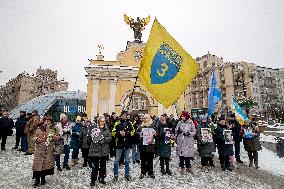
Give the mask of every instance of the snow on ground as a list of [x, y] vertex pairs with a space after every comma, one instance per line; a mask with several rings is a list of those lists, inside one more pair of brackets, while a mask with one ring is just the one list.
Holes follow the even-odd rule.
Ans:
[[[260, 137], [260, 141], [263, 141], [272, 143], [276, 143], [278, 142], [274, 139], [277, 137], [271, 135], [265, 134], [261, 134]], [[279, 137], [283, 139], [284, 139], [284, 137]]]
[[[276, 165], [279, 165], [277, 172], [272, 173], [280, 173], [284, 171], [283, 167], [279, 166], [283, 161], [284, 159], [276, 160], [276, 157], [266, 150], [263, 150], [260, 154], [260, 165], [264, 170], [257, 170], [253, 168], [248, 168], [247, 165], [240, 165], [238, 169], [232, 172], [223, 172], [220, 170], [219, 161], [215, 160], [216, 167], [214, 168], [208, 173], [201, 172], [200, 167], [200, 158], [198, 157], [194, 160], [193, 165], [194, 175], [180, 175], [177, 166], [178, 160], [173, 152], [171, 167], [173, 172], [173, 176], [163, 176], [159, 171], [159, 162], [157, 157], [154, 161], [156, 179], [146, 178], [142, 180], [138, 179], [140, 172], [140, 168], [138, 164], [131, 164], [131, 173], [133, 180], [127, 183], [123, 177], [124, 168], [120, 168], [119, 182], [112, 182], [113, 174], [112, 170], [113, 164], [113, 158], [107, 164], [107, 176], [106, 181], [109, 183], [105, 186], [99, 184], [94, 188], [109, 188], [115, 189], [128, 188], [147, 189], [151, 188], [160, 189], [174, 188], [201, 189], [205, 188], [212, 189], [277, 189], [284, 188], [284, 176], [276, 176], [265, 170], [271, 170], [268, 165], [271, 165], [274, 171]], [[18, 189], [31, 188], [32, 184], [33, 184], [31, 167], [33, 156], [24, 156], [23, 153], [11, 150], [14, 144], [14, 137], [10, 137], [8, 141], [7, 150], [5, 151], [0, 151], [0, 188], [7, 189]], [[55, 171], [55, 175], [47, 177], [47, 185], [41, 188], [47, 189], [60, 188], [77, 188], [89, 188], [90, 176], [90, 168], [81, 168], [82, 162], [78, 162], [81, 164], [75, 166], [69, 171], [64, 170], [60, 172]], [[245, 152], [242, 152], [242, 156], [243, 160], [247, 156]], [[270, 162], [270, 164], [266, 164], [265, 161]]]
[[277, 123], [275, 124], [266, 126], [269, 128], [275, 128], [280, 130], [284, 130], [284, 124]]

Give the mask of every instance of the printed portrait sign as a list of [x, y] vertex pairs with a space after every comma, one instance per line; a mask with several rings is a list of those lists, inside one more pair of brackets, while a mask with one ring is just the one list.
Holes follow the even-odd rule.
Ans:
[[223, 130], [224, 140], [225, 138], [225, 144], [233, 144], [233, 141], [232, 130]]
[[152, 128], [142, 128], [143, 140], [143, 145], [155, 144], [155, 137], [154, 139], [155, 130]]
[[95, 143], [99, 141], [100, 140], [101, 140], [100, 132], [101, 132], [99, 128], [93, 128], [91, 131], [91, 137], [92, 139]]
[[175, 142], [175, 140], [173, 138], [173, 133], [171, 128], [164, 128], [165, 134], [166, 132], [165, 139], [165, 143], [168, 144], [174, 144]]
[[213, 136], [212, 138], [211, 128], [201, 128], [201, 133], [202, 141], [205, 142], [213, 142]]

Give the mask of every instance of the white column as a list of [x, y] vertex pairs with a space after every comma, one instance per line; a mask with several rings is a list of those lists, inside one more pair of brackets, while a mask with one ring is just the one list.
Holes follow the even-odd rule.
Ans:
[[109, 105], [109, 109], [108, 110], [110, 116], [112, 112], [115, 112], [115, 100], [116, 88], [117, 80], [110, 80], [110, 92]]
[[99, 81], [100, 80], [96, 79], [94, 80], [93, 81], [93, 88], [92, 99], [92, 103], [91, 107], [92, 105], [91, 112], [91, 118], [93, 121], [94, 116], [96, 116], [98, 111], [98, 97], [99, 85]]

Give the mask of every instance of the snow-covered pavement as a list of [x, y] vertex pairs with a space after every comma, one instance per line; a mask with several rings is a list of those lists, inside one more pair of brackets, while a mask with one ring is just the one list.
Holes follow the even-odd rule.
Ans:
[[[140, 169], [138, 164], [131, 164], [131, 171], [133, 180], [130, 182], [125, 181], [123, 177], [124, 168], [122, 167], [120, 171], [119, 181], [115, 183], [112, 180], [113, 172], [112, 174], [113, 160], [112, 158], [107, 164], [108, 174], [106, 181], [108, 182], [106, 186], [99, 184], [94, 188], [138, 188], [147, 188], [164, 189], [169, 188], [206, 189], [204, 188], [213, 189], [280, 189], [284, 188], [284, 176], [274, 174], [283, 174], [284, 159], [279, 159], [278, 161], [276, 156], [272, 159], [270, 158], [275, 154], [265, 149], [260, 152], [260, 166], [265, 170], [256, 170], [253, 168], [248, 168], [247, 165], [242, 165], [236, 170], [232, 172], [222, 172], [217, 159], [214, 163], [218, 166], [207, 173], [201, 172], [200, 167], [200, 158], [198, 157], [193, 163], [194, 175], [180, 175], [178, 171], [177, 164], [178, 160], [173, 153], [171, 165], [174, 176], [163, 176], [159, 171], [159, 163], [158, 159], [154, 159], [154, 163], [156, 179], [146, 178], [142, 180], [139, 179]], [[5, 151], [0, 151], [0, 188], [13, 189], [32, 188], [33, 181], [31, 168], [33, 156], [24, 156], [23, 153], [11, 150], [15, 140], [13, 136], [8, 139], [7, 150]], [[89, 188], [90, 176], [90, 169], [81, 167], [82, 161], [80, 164], [75, 166], [69, 171], [55, 172], [54, 176], [48, 176], [46, 186], [40, 188]], [[245, 159], [247, 159], [244, 151], [241, 156]]]

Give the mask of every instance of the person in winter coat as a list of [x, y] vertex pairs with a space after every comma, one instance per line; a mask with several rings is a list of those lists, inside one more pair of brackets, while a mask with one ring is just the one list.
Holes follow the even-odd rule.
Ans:
[[[118, 117], [116, 113], [114, 112], [112, 112], [112, 114], [110, 118], [110, 124], [107, 126], [109, 126], [109, 130], [112, 131], [116, 122], [118, 121]], [[115, 155], [115, 139], [113, 136], [112, 139], [110, 143], [110, 157], [114, 157]]]
[[80, 146], [79, 141], [79, 136], [80, 132], [83, 127], [82, 123], [82, 120], [80, 116], [77, 116], [76, 118], [76, 122], [74, 126], [72, 127], [71, 132], [71, 138], [70, 147], [72, 150], [72, 155], [71, 166], [75, 166], [73, 165], [78, 164], [79, 158], [78, 158]]
[[129, 171], [129, 157], [130, 149], [132, 145], [131, 142], [131, 138], [134, 134], [134, 130], [132, 125], [128, 119], [127, 118], [127, 111], [122, 111], [120, 118], [120, 120], [116, 122], [112, 131], [112, 135], [115, 139], [116, 149], [116, 154], [114, 164], [114, 170], [113, 168], [114, 174], [114, 181], [118, 181], [118, 173], [119, 161], [124, 150], [125, 170], [125, 179], [128, 181], [132, 180], [131, 179]]
[[[11, 148], [14, 149], [18, 149], [20, 142], [21, 140], [21, 148], [23, 148], [23, 143], [21, 139], [21, 137], [25, 135], [24, 132], [25, 127], [26, 123], [26, 112], [24, 111], [20, 111], [20, 117], [18, 117], [16, 123], [15, 121], [16, 135], [16, 140], [15, 147]], [[21, 149], [18, 151], [22, 151]]]
[[248, 154], [249, 160], [250, 161], [249, 166], [250, 168], [253, 164], [253, 163], [255, 164], [255, 168], [257, 169], [259, 168], [258, 161], [258, 151], [262, 149], [259, 139], [259, 131], [258, 127], [253, 124], [250, 124], [247, 120], [243, 126], [242, 135], [243, 139], [243, 143], [244, 147]]
[[235, 152], [235, 157], [237, 162], [239, 163], [243, 163], [243, 162], [240, 158], [240, 144], [242, 140], [242, 133], [241, 135], [242, 130], [241, 125], [236, 119], [236, 117], [234, 113], [230, 115], [230, 124], [232, 124], [232, 129], [234, 142]]
[[[201, 156], [201, 161], [202, 169], [204, 172], [208, 172], [209, 171], [208, 166], [214, 166], [213, 161], [213, 153], [215, 146], [214, 142], [213, 141], [213, 132], [211, 127], [207, 124], [207, 120], [206, 119], [202, 119], [201, 123], [197, 128], [197, 146], [199, 154], [200, 158]], [[202, 129], [202, 133], [201, 131]]]
[[10, 118], [9, 117], [9, 112], [5, 111], [4, 113], [3, 111], [3, 116], [4, 117], [0, 118], [0, 139], [2, 139], [1, 146], [1, 150], [6, 150], [5, 146], [6, 144], [7, 136], [12, 136], [13, 132], [12, 128], [14, 127], [14, 123], [12, 119]]
[[35, 133], [33, 140], [35, 143], [35, 147], [33, 163], [32, 165], [33, 177], [35, 180], [33, 187], [37, 187], [40, 185], [45, 185], [46, 183], [45, 176], [48, 175], [53, 175], [54, 173], [54, 157], [53, 153], [54, 147], [54, 141], [59, 139], [57, 137], [58, 134], [54, 125], [54, 123], [51, 118], [45, 118], [44, 117], [43, 122], [40, 123], [38, 128]]
[[149, 133], [154, 139], [155, 141], [156, 135], [156, 130], [155, 132], [156, 126], [156, 125], [151, 118], [152, 117], [148, 114], [145, 114], [143, 117], [143, 121], [139, 127], [138, 130], [140, 138], [138, 142], [139, 142], [139, 148], [141, 160], [141, 174], [139, 178], [142, 179], [146, 176], [147, 172], [150, 177], [151, 178], [155, 179], [155, 177], [153, 169], [153, 162], [155, 150], [155, 144], [150, 142], [146, 144], [144, 143], [143, 145], [143, 137], [147, 137], [145, 136], [143, 136], [143, 129], [150, 128], [154, 129], [153, 130], [153, 133]]
[[99, 183], [106, 184], [105, 180], [104, 180], [106, 176], [106, 162], [110, 153], [109, 144], [111, 140], [111, 134], [107, 126], [106, 125], [104, 116], [100, 116], [98, 119], [97, 127], [91, 129], [89, 134], [88, 137], [88, 141], [89, 141], [91, 145], [90, 146], [89, 155], [92, 172], [91, 173], [91, 181], [90, 186], [94, 186], [98, 176]]
[[132, 138], [132, 158], [133, 164], [138, 163], [140, 163], [140, 152], [138, 146], [140, 138], [140, 134], [138, 130], [141, 124], [138, 114], [134, 114], [136, 115], [133, 115], [133, 121], [132, 123], [134, 131], [134, 136]]
[[[62, 168], [65, 168], [66, 170], [70, 170], [69, 163], [68, 165], [70, 150], [71, 133], [71, 129], [73, 125], [69, 122], [68, 121], [66, 114], [62, 113], [60, 115], [60, 121], [56, 126], [57, 129], [59, 134], [60, 140], [56, 141], [57, 145], [55, 145], [55, 148], [57, 148], [60, 150], [54, 150], [56, 151], [55, 155], [55, 159], [57, 168], [58, 171], [62, 171]], [[60, 160], [60, 156], [63, 152], [64, 156], [63, 166], [61, 169]]]
[[94, 127], [91, 123], [91, 120], [89, 119], [85, 119], [85, 121], [83, 127], [80, 132], [79, 137], [79, 141], [82, 154], [83, 159], [84, 159], [83, 163], [83, 167], [87, 167], [89, 160], [88, 156], [90, 148], [90, 144], [88, 142], [88, 137], [90, 132], [93, 128]]
[[[233, 153], [233, 143], [226, 142], [227, 139], [225, 138], [224, 134], [224, 130], [230, 130], [229, 126], [227, 124], [224, 116], [219, 117], [219, 121], [217, 127], [214, 132], [214, 135], [218, 150], [221, 167], [223, 171], [227, 170], [232, 171], [232, 169], [230, 166], [229, 160], [229, 156], [235, 155]], [[228, 137], [230, 137], [229, 135]]]
[[28, 152], [25, 153], [25, 155], [32, 155], [34, 152], [35, 145], [33, 139], [36, 131], [40, 122], [40, 118], [37, 110], [33, 110], [32, 112], [32, 116], [28, 121], [25, 128], [25, 134], [27, 134], [28, 140]]
[[[163, 175], [168, 174], [168, 175], [172, 175], [172, 173], [169, 166], [169, 163], [171, 155], [171, 144], [166, 142], [166, 130], [170, 129], [171, 131], [170, 125], [167, 123], [166, 118], [164, 115], [162, 115], [159, 120], [158, 124], [157, 125], [157, 155], [160, 156], [160, 164], [161, 172]], [[166, 166], [166, 171], [165, 168], [165, 164]]]
[[194, 157], [194, 137], [196, 134], [196, 130], [193, 122], [189, 115], [187, 111], [182, 111], [181, 116], [181, 121], [179, 121], [176, 127], [175, 132], [177, 146], [176, 149], [176, 153], [180, 160], [179, 164], [181, 168], [181, 174], [184, 174], [186, 170], [189, 173], [193, 173], [191, 166], [190, 159]]

